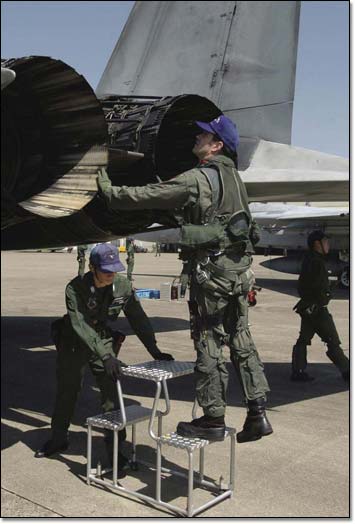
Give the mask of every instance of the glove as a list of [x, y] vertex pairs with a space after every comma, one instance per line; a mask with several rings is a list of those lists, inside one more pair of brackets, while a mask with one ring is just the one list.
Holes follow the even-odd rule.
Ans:
[[153, 355], [154, 360], [167, 361], [173, 361], [175, 360], [173, 356], [167, 353], [160, 352]]
[[103, 168], [102, 167], [99, 171], [97, 180], [98, 188], [103, 192], [108, 189], [112, 185], [110, 180], [105, 169]]
[[106, 374], [114, 381], [118, 380], [121, 374], [121, 368], [124, 367], [128, 367], [123, 363], [118, 360], [111, 355], [108, 355], [104, 357], [103, 361]]

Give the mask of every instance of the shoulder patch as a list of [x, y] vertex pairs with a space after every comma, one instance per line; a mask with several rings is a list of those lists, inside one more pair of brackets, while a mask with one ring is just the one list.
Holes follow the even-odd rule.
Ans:
[[127, 278], [117, 274], [113, 283], [112, 288], [113, 297], [115, 298], [119, 297], [123, 297], [127, 298], [131, 294], [132, 288], [131, 284]]

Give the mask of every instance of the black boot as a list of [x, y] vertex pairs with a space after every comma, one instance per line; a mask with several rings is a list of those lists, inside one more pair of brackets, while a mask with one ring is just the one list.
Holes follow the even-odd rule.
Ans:
[[225, 434], [225, 425], [224, 416], [220, 417], [210, 417], [205, 415], [201, 417], [196, 419], [195, 419], [190, 422], [179, 422], [177, 429], [177, 434], [184, 437], [198, 438], [205, 439], [211, 441], [223, 441]]
[[270, 435], [274, 431], [266, 416], [265, 409], [266, 400], [262, 397], [257, 399], [248, 401], [248, 413], [242, 431], [237, 434], [237, 442], [240, 443], [258, 440], [264, 436]]
[[64, 451], [68, 448], [69, 444], [68, 433], [67, 431], [55, 431], [54, 429], [51, 439], [46, 442], [40, 449], [35, 452], [35, 458], [49, 457], [56, 453], [59, 453]]
[[328, 346], [328, 351], [325, 353], [328, 357], [335, 365], [340, 371], [344, 381], [349, 385], [350, 383], [350, 368], [349, 359], [345, 355], [343, 350], [339, 344], [329, 343]]

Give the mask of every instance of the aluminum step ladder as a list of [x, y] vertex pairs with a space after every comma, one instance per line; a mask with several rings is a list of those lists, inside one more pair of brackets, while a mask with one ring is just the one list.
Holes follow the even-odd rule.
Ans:
[[[168, 415], [171, 407], [168, 393], [167, 380], [193, 373], [196, 364], [192, 362], [164, 361], [153, 361], [122, 368], [122, 375], [153, 381], [157, 385], [152, 409], [141, 406], [125, 406], [120, 381], [117, 382], [119, 405], [119, 410], [87, 418], [88, 435], [87, 444], [87, 483], [102, 485], [115, 491], [128, 494], [186, 517], [191, 517], [228, 498], [233, 496], [235, 481], [235, 442], [236, 432], [235, 428], [226, 427], [225, 438], [230, 437], [229, 477], [229, 483], [207, 481], [204, 477], [204, 470], [205, 448], [210, 444], [219, 444], [204, 439], [182, 437], [174, 432], [163, 435], [162, 422], [164, 416]], [[151, 497], [118, 484], [118, 459], [119, 443], [118, 432], [128, 426], [132, 426], [132, 464], [142, 463], [155, 469], [155, 498]], [[113, 431], [113, 467], [104, 469], [100, 467], [92, 468], [92, 430], [95, 427]], [[161, 482], [162, 472], [182, 477], [187, 479], [187, 505], [185, 509], [161, 500]], [[136, 424], [149, 420], [148, 432], [156, 445], [156, 465], [137, 460], [136, 451]], [[170, 446], [187, 451], [188, 460], [188, 474], [162, 466], [162, 446]], [[214, 494], [214, 498], [199, 507], [194, 508], [193, 495], [195, 484], [206, 488]], [[199, 468], [197, 476], [194, 471], [194, 453], [199, 450]], [[165, 410], [160, 412], [157, 408], [162, 391], [165, 404]], [[193, 418], [196, 418], [197, 402], [195, 401], [192, 412]], [[158, 431], [155, 435], [153, 427], [156, 419], [158, 419]], [[103, 476], [112, 471], [112, 480]]]

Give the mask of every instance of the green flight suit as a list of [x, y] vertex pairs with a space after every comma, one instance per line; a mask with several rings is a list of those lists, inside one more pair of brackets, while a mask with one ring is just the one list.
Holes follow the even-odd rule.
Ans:
[[77, 251], [78, 271], [78, 275], [82, 277], [84, 276], [85, 272], [85, 254], [87, 249], [87, 245], [81, 245], [77, 247]]
[[[327, 346], [326, 356], [334, 363], [341, 373], [349, 373], [349, 361], [340, 346], [341, 344], [337, 330], [332, 316], [329, 312], [327, 306], [331, 298], [331, 291], [327, 268], [326, 267], [324, 256], [316, 251], [310, 250], [304, 258], [298, 283], [298, 290], [301, 300], [296, 306], [297, 310], [301, 316], [301, 325], [299, 337], [293, 349], [292, 356], [292, 370], [295, 372], [304, 371], [307, 366], [307, 346], [311, 344], [313, 336], [317, 334]], [[306, 312], [309, 307], [313, 307], [313, 312]]]
[[[196, 389], [198, 402], [203, 409], [205, 415], [216, 417], [223, 416], [225, 411], [228, 374], [222, 350], [225, 344], [229, 345], [232, 361], [240, 379], [246, 400], [253, 400], [264, 396], [269, 389], [264, 370], [251, 336], [248, 326], [248, 313], [247, 298], [248, 284], [247, 271], [251, 264], [252, 243], [248, 242], [244, 249], [230, 247], [226, 236], [226, 242], [222, 242], [216, 252], [223, 250], [222, 254], [215, 253], [206, 267], [210, 277], [205, 283], [199, 284], [197, 280], [197, 264], [206, 258], [207, 252], [198, 250], [191, 251], [188, 262], [192, 270], [190, 295], [191, 303], [197, 307], [190, 307], [191, 322], [195, 327], [193, 331], [194, 345], [197, 353], [196, 372]], [[202, 234], [206, 225], [216, 216], [223, 218], [231, 216], [234, 212], [243, 211], [251, 219], [246, 191], [232, 160], [222, 155], [218, 155], [211, 160], [162, 183], [150, 184], [140, 187], [113, 187], [107, 177], [100, 175], [98, 182], [102, 195], [112, 209], [132, 210], [143, 209], [176, 210], [175, 215], [176, 220], [180, 225], [189, 224], [200, 225]], [[206, 169], [213, 170], [218, 178], [219, 190], [221, 195], [217, 202], [215, 197], [216, 193], [210, 171], [206, 175]]]
[[134, 265], [134, 255], [135, 257], [134, 247], [133, 243], [131, 241], [127, 241], [126, 245], [127, 259], [126, 257], [127, 269], [127, 277], [131, 282], [132, 280], [132, 276]]
[[95, 288], [92, 272], [87, 272], [82, 279], [79, 275], [66, 286], [66, 299], [67, 313], [63, 318], [54, 323], [52, 334], [57, 348], [57, 389], [55, 406], [52, 418], [52, 430], [67, 431], [74, 412], [77, 396], [82, 386], [85, 368], [88, 363], [95, 378], [101, 394], [101, 401], [103, 413], [118, 408], [118, 401], [116, 385], [105, 373], [102, 357], [107, 354], [117, 356], [117, 346], [115, 342], [115, 334], [107, 324], [108, 320], [115, 320], [122, 310], [124, 312], [133, 330], [152, 356], [159, 351], [151, 324], [144, 311], [139, 300], [133, 290], [131, 284], [124, 276], [117, 274], [112, 285], [101, 288]]

